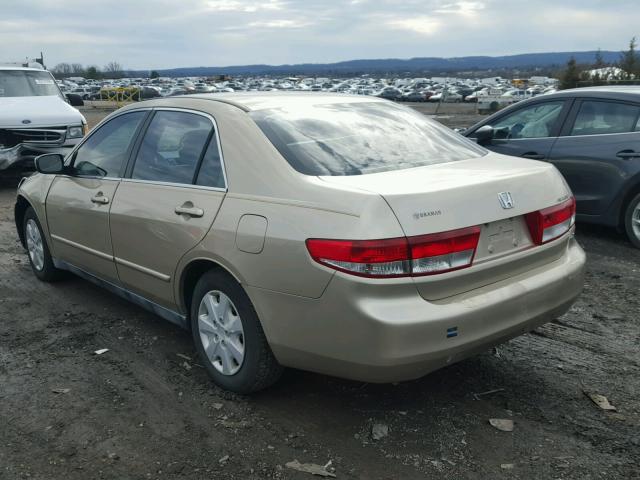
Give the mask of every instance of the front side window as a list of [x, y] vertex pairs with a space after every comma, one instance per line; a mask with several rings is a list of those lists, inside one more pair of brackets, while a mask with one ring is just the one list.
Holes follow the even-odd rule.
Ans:
[[193, 184], [195, 172], [198, 167], [206, 145], [213, 132], [212, 122], [207, 118], [201, 115], [186, 112], [172, 111], [158, 111], [154, 116], [145, 134], [133, 168], [132, 178], [142, 180], [187, 184]]
[[564, 101], [558, 101], [554, 102], [546, 102], [529, 106], [518, 110], [500, 119], [492, 125], [495, 131], [495, 139], [514, 139], [543, 138], [551, 136], [554, 129], [557, 125], [564, 105]]
[[638, 118], [640, 114], [640, 107], [632, 105], [619, 103], [599, 101], [590, 101], [584, 100], [581, 105], [570, 135], [574, 136], [581, 135], [592, 135], [605, 134], [626, 133], [631, 132], [637, 129]]
[[45, 71], [19, 70], [4, 70], [0, 69], [0, 97], [17, 97], [40, 96], [58, 96], [62, 98], [61, 92], [56, 84], [54, 79], [50, 73]]
[[385, 102], [356, 102], [311, 105], [307, 104], [291, 104], [281, 108], [251, 111], [253, 120], [291, 166], [302, 174], [318, 176], [326, 175], [333, 176], [356, 175], [396, 170], [481, 157], [486, 154], [486, 150], [458, 134], [412, 110]]
[[87, 138], [74, 155], [73, 166], [75, 174], [82, 176], [115, 177], [119, 177], [127, 158], [132, 141], [147, 112], [141, 111], [120, 115], [104, 124]]

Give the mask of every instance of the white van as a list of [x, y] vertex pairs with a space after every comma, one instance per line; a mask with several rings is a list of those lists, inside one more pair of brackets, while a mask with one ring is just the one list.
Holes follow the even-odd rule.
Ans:
[[33, 168], [33, 159], [43, 153], [58, 153], [65, 154], [80, 141], [86, 132], [86, 120], [80, 112], [69, 104], [59, 88], [53, 76], [47, 70], [14, 66], [0, 66], [0, 177], [11, 171], [19, 171]]

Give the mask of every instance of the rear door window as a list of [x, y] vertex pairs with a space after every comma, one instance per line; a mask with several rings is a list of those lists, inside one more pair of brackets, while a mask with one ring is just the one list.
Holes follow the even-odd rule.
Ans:
[[195, 175], [205, 152], [205, 148], [213, 134], [213, 125], [210, 119], [194, 113], [175, 111], [157, 111], [151, 121], [140, 146], [131, 175], [133, 179], [184, 184], [193, 184]]
[[635, 105], [613, 102], [585, 100], [582, 102], [570, 134], [572, 136], [626, 133], [634, 131], [638, 131], [638, 119], [640, 115], [640, 107]]

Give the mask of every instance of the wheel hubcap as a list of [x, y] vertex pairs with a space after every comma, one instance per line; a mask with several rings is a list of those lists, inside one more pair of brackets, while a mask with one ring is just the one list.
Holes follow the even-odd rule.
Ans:
[[217, 371], [224, 375], [234, 375], [242, 366], [245, 354], [245, 342], [242, 322], [237, 309], [228, 296], [222, 292], [216, 290], [206, 293], [200, 303], [198, 314], [198, 327], [201, 340], [208, 359]]
[[26, 227], [26, 241], [30, 259], [35, 269], [41, 272], [44, 267], [44, 256], [43, 241], [38, 227], [34, 219], [28, 219]]
[[635, 208], [632, 214], [631, 220], [633, 232], [636, 237], [636, 238], [640, 239], [640, 202]]

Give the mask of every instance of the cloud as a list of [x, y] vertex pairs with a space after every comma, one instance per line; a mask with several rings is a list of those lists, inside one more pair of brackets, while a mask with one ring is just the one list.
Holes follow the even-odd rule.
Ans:
[[49, 66], [61, 62], [103, 65], [115, 60], [127, 68], [144, 69], [207, 65], [215, 66], [260, 63], [272, 64], [337, 61], [350, 59], [431, 56], [499, 55], [532, 52], [578, 50], [623, 50], [637, 31], [640, 15], [636, 0], [537, 0], [533, 2], [526, 0], [179, 0], [130, 0], [128, 4], [109, 0], [33, 0], [0, 0], [0, 60], [13, 61], [36, 56], [42, 50]]
[[206, 3], [206, 8], [211, 11], [232, 12], [242, 12], [251, 13], [263, 10], [282, 10], [284, 3], [278, 0], [252, 1], [230, 0], [208, 0]]
[[247, 27], [258, 28], [302, 28], [307, 26], [312, 25], [312, 22], [281, 19], [280, 20], [260, 21], [250, 22]]
[[444, 14], [457, 14], [467, 16], [474, 16], [476, 15], [485, 8], [485, 4], [483, 2], [471, 1], [462, 1], [458, 2], [445, 4], [440, 7], [435, 9], [433, 13]]
[[441, 22], [431, 17], [423, 16], [419, 17], [391, 20], [387, 22], [387, 25], [394, 29], [410, 31], [417, 34], [430, 36], [436, 33], [441, 28]]

